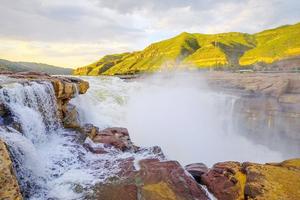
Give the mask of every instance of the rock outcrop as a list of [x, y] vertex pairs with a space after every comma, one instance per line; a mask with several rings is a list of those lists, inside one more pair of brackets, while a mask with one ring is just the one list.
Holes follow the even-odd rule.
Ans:
[[12, 162], [10, 158], [9, 153], [4, 142], [0, 140], [0, 199], [6, 200], [19, 200], [23, 199], [20, 190], [14, 171]]
[[[115, 127], [109, 128], [99, 131], [99, 128], [94, 126], [91, 124], [87, 124], [83, 126], [82, 130], [84, 134], [85, 135], [91, 139], [95, 144], [100, 143], [105, 145], [105, 147], [113, 147], [122, 151], [130, 150], [135, 151], [138, 149], [131, 141], [129, 135], [128, 130], [125, 128]], [[89, 148], [92, 152], [96, 152], [97, 151], [95, 148], [89, 147]]]
[[[135, 200], [141, 199], [150, 200], [155, 200], [159, 199], [166, 200], [185, 200], [196, 199], [201, 200], [208, 199], [206, 193], [191, 176], [190, 177], [177, 161], [167, 161], [160, 148], [158, 147], [153, 147], [149, 149], [135, 146], [131, 141], [127, 129], [123, 128], [109, 128], [99, 131], [99, 128], [87, 123], [82, 129], [83, 134], [94, 142], [87, 142], [83, 145], [91, 152], [97, 154], [107, 154], [112, 151], [129, 152], [131, 153], [132, 157], [128, 158], [119, 158], [116, 162], [118, 165], [120, 170], [115, 178], [105, 183], [96, 184], [93, 188], [94, 192], [87, 196], [87, 199], [120, 200], [118, 199]], [[139, 157], [144, 154], [152, 154], [155, 158], [142, 159], [137, 162], [135, 157]]]
[[161, 161], [157, 159], [146, 159], [139, 162], [140, 169], [135, 169], [133, 161], [129, 160], [123, 162], [122, 170], [120, 174], [119, 178], [106, 184], [99, 184], [95, 185], [94, 190], [95, 191], [88, 199], [118, 200], [120, 199], [133, 200], [145, 199], [146, 200], [189, 200], [193, 199], [198, 200], [204, 200], [209, 199], [203, 189], [196, 182], [192, 177], [188, 175], [178, 162], [174, 161]]
[[261, 200], [265, 199], [272, 200], [282, 199], [289, 200], [293, 200], [300, 199], [300, 159], [293, 159], [291, 160], [287, 160], [280, 163], [275, 163], [259, 164], [253, 163], [225, 162], [216, 164], [207, 172], [201, 175], [200, 179], [197, 179], [199, 183], [206, 186], [211, 193], [218, 199], [227, 200], [246, 199]]

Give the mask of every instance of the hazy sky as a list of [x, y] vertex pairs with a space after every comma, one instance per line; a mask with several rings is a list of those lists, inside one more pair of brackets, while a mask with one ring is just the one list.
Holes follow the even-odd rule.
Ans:
[[251, 33], [285, 24], [292, 24], [300, 21], [300, 0], [294, 0], [166, 0], [38, 0], [0, 0], [0, 58], [19, 61], [26, 61], [41, 62], [68, 67], [74, 67], [84, 65], [94, 61], [106, 54], [142, 49], [152, 42], [168, 38], [185, 31], [190, 32], [213, 33], [233, 31], [247, 32]]

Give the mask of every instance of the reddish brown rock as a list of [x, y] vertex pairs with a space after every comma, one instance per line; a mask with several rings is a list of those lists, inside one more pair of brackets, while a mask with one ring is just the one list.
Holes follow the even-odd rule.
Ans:
[[244, 199], [244, 187], [246, 179], [246, 177], [241, 171], [241, 164], [237, 162], [225, 162], [223, 163], [218, 163], [213, 166], [209, 171], [201, 176], [201, 183], [207, 186], [208, 189], [217, 199], [228, 200]]
[[136, 148], [135, 147], [132, 143], [129, 136], [128, 131], [126, 128], [120, 128], [116, 127], [114, 128], [108, 128], [101, 131], [98, 131], [94, 137], [92, 138], [93, 142], [98, 143], [106, 144], [107, 145], [112, 146], [123, 151], [128, 150], [133, 150]]
[[[137, 172], [133, 164], [133, 159], [126, 159], [119, 165], [122, 169], [122, 173], [119, 173], [117, 180], [111, 180], [111, 182], [106, 184], [99, 184], [94, 187], [94, 192], [92, 196], [87, 199], [96, 199], [101, 197], [102, 200], [120, 199], [133, 200], [139, 199], [150, 200], [208, 200], [206, 193], [196, 182], [191, 176], [187, 175], [185, 171], [177, 161], [160, 161], [157, 159], [147, 159], [139, 161], [140, 168]], [[112, 196], [108, 194], [113, 194]]]
[[201, 184], [205, 185], [212, 194], [219, 199], [226, 200], [244, 199], [251, 200], [276, 200], [280, 199], [289, 200], [293, 200], [300, 199], [300, 159], [290, 159], [292, 160], [287, 160], [280, 163], [273, 163], [261, 164], [245, 162], [241, 164], [237, 162], [225, 162], [216, 164], [206, 173], [201, 176]]

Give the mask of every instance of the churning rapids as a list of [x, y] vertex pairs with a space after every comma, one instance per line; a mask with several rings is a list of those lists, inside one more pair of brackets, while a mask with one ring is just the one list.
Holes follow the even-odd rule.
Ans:
[[[77, 107], [81, 123], [93, 123], [101, 129], [112, 126], [120, 126], [128, 128], [131, 138], [136, 145], [148, 147], [157, 145], [161, 147], [169, 159], [179, 160], [183, 165], [195, 162], [203, 162], [210, 166], [217, 162], [229, 160], [261, 162], [278, 161], [285, 159], [280, 152], [272, 151], [241, 136], [234, 126], [233, 109], [237, 97], [214, 92], [204, 89], [206, 84], [192, 78], [188, 80], [179, 75], [174, 77], [155, 77], [145, 80], [124, 81], [118, 78], [108, 77], [80, 77], [90, 82], [90, 88], [87, 94], [78, 96], [70, 102]], [[0, 102], [5, 104], [22, 127], [23, 135], [13, 129], [0, 128], [0, 137], [8, 143], [17, 171], [18, 178], [22, 189], [28, 199], [80, 199], [82, 194], [74, 191], [83, 190], [87, 192], [90, 185], [103, 181], [118, 172], [116, 157], [126, 158], [132, 156], [130, 152], [124, 153], [111, 151], [100, 157], [86, 151], [79, 143], [80, 138], [76, 132], [64, 129], [56, 114], [57, 110], [54, 92], [51, 83], [34, 83], [25, 86], [17, 83], [0, 89]], [[155, 156], [148, 152], [135, 156], [136, 161], [142, 158]]]

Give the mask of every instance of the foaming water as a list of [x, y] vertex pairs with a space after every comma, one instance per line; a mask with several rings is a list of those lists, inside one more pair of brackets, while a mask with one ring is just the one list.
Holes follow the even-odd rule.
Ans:
[[[201, 162], [211, 165], [217, 162], [230, 160], [259, 162], [280, 161], [284, 159], [283, 155], [279, 152], [273, 151], [264, 146], [256, 144], [242, 136], [242, 135], [234, 126], [235, 120], [233, 116], [234, 104], [238, 97], [216, 92], [209, 90], [204, 81], [200, 78], [199, 74], [177, 73], [173, 74], [157, 75], [144, 79], [126, 82], [115, 77], [82, 77], [90, 82], [91, 88], [86, 95], [84, 95], [73, 101], [74, 104], [81, 108], [82, 120], [85, 121], [89, 119], [85, 113], [92, 114], [94, 122], [103, 127], [110, 126], [123, 126], [128, 128], [132, 139], [137, 144], [143, 146], [150, 146], [157, 145], [161, 146], [168, 158], [178, 160], [183, 164], [195, 162]], [[92, 99], [94, 107], [86, 109], [82, 102], [88, 102]], [[103, 116], [107, 119], [103, 121]]]
[[[5, 85], [0, 90], [0, 103], [4, 104], [12, 113], [15, 122], [20, 123], [21, 133], [11, 127], [0, 127], [0, 138], [8, 144], [10, 152], [12, 156], [17, 175], [24, 198], [33, 200], [54, 199], [62, 199], [66, 200], [81, 199], [90, 192], [91, 186], [99, 182], [104, 182], [110, 177], [118, 173], [120, 169], [117, 160], [120, 159], [133, 158], [137, 163], [140, 158], [153, 158], [157, 156], [149, 151], [141, 152], [135, 155], [129, 152], [124, 153], [120, 151], [103, 147], [108, 153], [100, 156], [87, 151], [80, 141], [80, 133], [73, 131], [63, 129], [57, 115], [56, 101], [53, 89], [51, 84], [47, 82], [34, 82], [21, 84], [16, 83]], [[88, 138], [85, 142], [95, 146]], [[76, 188], [83, 188], [80, 192]]]

